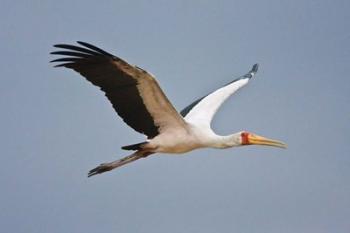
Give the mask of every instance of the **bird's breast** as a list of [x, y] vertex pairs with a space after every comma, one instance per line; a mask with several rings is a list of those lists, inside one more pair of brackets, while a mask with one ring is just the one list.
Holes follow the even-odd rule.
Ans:
[[162, 134], [156, 137], [150, 141], [150, 145], [154, 148], [155, 148], [154, 152], [169, 153], [177, 153], [175, 154], [183, 153], [196, 149], [201, 147], [201, 146], [195, 138], [191, 134], [175, 133], [171, 133], [167, 134]]

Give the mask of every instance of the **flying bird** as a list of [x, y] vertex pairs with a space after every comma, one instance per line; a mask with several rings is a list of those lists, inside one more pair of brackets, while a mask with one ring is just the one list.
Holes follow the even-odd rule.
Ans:
[[54, 67], [64, 67], [75, 70], [103, 91], [117, 113], [129, 126], [138, 132], [148, 137], [144, 142], [123, 146], [121, 149], [135, 151], [130, 155], [115, 161], [101, 164], [88, 173], [88, 177], [111, 170], [155, 153], [184, 153], [195, 149], [208, 147], [215, 148], [226, 148], [249, 145], [261, 145], [285, 148], [286, 144], [279, 141], [270, 139], [245, 131], [239, 132], [224, 136], [217, 135], [211, 128], [211, 122], [215, 114], [224, 101], [239, 89], [247, 84], [251, 78], [255, 76], [258, 69], [258, 64], [253, 65], [252, 69], [246, 74], [230, 82], [224, 86], [195, 101], [186, 107], [179, 113], [170, 102], [158, 84], [154, 76], [145, 70], [86, 42], [77, 41], [79, 45], [59, 44], [53, 45], [60, 50], [50, 54], [65, 56], [51, 61], [59, 63]]

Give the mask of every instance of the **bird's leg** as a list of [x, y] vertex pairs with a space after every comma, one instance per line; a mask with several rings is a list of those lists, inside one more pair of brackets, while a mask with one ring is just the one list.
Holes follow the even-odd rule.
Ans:
[[98, 166], [95, 168], [89, 171], [88, 176], [88, 177], [102, 173], [106, 172], [111, 170], [129, 163], [139, 159], [142, 158], [144, 158], [150, 155], [150, 154], [154, 154], [152, 152], [142, 151], [136, 151], [136, 152], [130, 155], [118, 160], [111, 162], [107, 163], [103, 163]]

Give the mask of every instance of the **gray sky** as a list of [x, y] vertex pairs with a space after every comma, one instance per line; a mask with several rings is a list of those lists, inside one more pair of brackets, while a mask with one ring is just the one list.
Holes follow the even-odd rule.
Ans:
[[[1, 231], [21, 233], [99, 232], [168, 233], [188, 232], [307, 233], [350, 232], [350, 148], [349, 143], [350, 133], [350, 78], [348, 74], [350, 60], [349, 1], [334, 0], [304, 1], [105, 1], [3, 1], [0, 8], [1, 72], [0, 99], [1, 110], [0, 153], [1, 170], [0, 221]], [[73, 43], [77, 40], [89, 42], [154, 73], [173, 104], [180, 110], [195, 99], [248, 71], [255, 62], [260, 63], [260, 70], [255, 78], [224, 105], [214, 119], [213, 127], [219, 134], [228, 134], [242, 129], [288, 142], [288, 150], [262, 147], [248, 147], [224, 150], [209, 149], [194, 151], [183, 156], [155, 156], [106, 174], [87, 179], [87, 171], [99, 164], [125, 156], [129, 152], [120, 150], [121, 146], [142, 141], [144, 137], [125, 125], [99, 90], [69, 70], [51, 68], [49, 53], [54, 43]]]

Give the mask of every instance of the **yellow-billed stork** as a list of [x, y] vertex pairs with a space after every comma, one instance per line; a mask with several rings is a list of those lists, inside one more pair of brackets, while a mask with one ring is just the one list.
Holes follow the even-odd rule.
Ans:
[[97, 47], [87, 43], [78, 41], [79, 46], [64, 44], [53, 45], [61, 50], [50, 53], [56, 55], [64, 55], [65, 57], [56, 59], [50, 62], [60, 62], [54, 67], [64, 67], [72, 69], [78, 72], [93, 84], [99, 87], [103, 91], [117, 113], [127, 124], [135, 130], [147, 136], [147, 139], [143, 142], [122, 147], [122, 149], [136, 151], [130, 155], [118, 160], [107, 163], [103, 163], [90, 171], [88, 177], [108, 171], [155, 153], [184, 153], [195, 149], [208, 147], [215, 148], [227, 148], [248, 145], [264, 145], [285, 148], [286, 144], [282, 142], [262, 137], [252, 133], [244, 131], [225, 136], [216, 135], [210, 126], [214, 115], [225, 100], [242, 87], [255, 75], [258, 69], [258, 64], [254, 65], [248, 73], [230, 82], [226, 85], [195, 101], [178, 113], [166, 96], [155, 79], [150, 73], [119, 58]]

